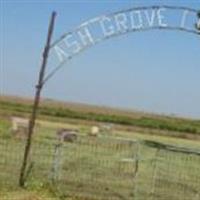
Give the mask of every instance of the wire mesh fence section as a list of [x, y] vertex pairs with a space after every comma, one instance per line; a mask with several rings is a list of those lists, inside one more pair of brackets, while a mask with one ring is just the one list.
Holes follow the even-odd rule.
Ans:
[[36, 188], [49, 187], [49, 183], [52, 182], [51, 173], [51, 169], [53, 160], [55, 144], [55, 141], [51, 140], [48, 141], [44, 140], [35, 140], [32, 145], [32, 147], [30, 159], [28, 165], [28, 169], [26, 173], [26, 186], [32, 188]]
[[97, 199], [132, 199], [134, 194], [133, 195], [134, 187], [134, 180], [136, 172], [136, 164], [135, 160], [137, 153], [138, 149], [138, 144], [132, 141], [128, 141], [115, 139], [106, 137], [99, 138], [93, 137], [87, 137], [79, 137], [77, 141], [73, 143], [68, 143], [63, 145], [62, 154], [62, 170], [61, 175], [58, 182], [57, 187], [62, 194], [68, 196], [74, 196], [86, 198]]
[[9, 188], [13, 187], [17, 187], [18, 183], [18, 181], [21, 165], [24, 153], [24, 141], [18, 140], [20, 139], [15, 139], [7, 137], [0, 137], [0, 188], [3, 187], [9, 187]]
[[175, 200], [200, 200], [200, 153], [199, 155], [191, 153], [187, 153], [176, 151], [172, 151], [164, 149], [160, 149], [157, 154], [156, 163], [154, 171], [152, 194], [154, 200], [168, 199]]
[[[179, 148], [156, 143], [155, 142], [147, 143], [143, 141], [135, 141], [127, 139], [103, 136], [99, 137], [78, 135], [77, 141], [69, 142], [63, 142], [53, 139], [34, 141], [26, 175], [27, 180], [26, 185], [28, 187], [33, 185], [39, 187], [51, 184], [59, 196], [65, 197], [72, 196], [92, 200], [111, 200], [131, 199], [138, 200], [146, 199], [153, 200], [200, 200], [200, 153], [196, 153], [190, 149], [183, 150]], [[4, 187], [16, 187], [18, 184], [19, 174], [24, 152], [24, 140], [10, 137], [2, 137], [0, 140], [0, 190]]]
[[134, 193], [134, 200], [141, 200], [145, 199], [152, 200], [151, 198], [154, 172], [156, 162], [155, 157], [157, 150], [158, 149], [147, 146], [142, 143], [140, 143], [140, 148], [138, 160], [138, 171], [135, 182]]

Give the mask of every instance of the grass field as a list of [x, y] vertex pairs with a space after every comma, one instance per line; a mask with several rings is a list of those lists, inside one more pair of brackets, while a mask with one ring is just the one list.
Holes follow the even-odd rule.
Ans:
[[[199, 156], [163, 150], [159, 151], [155, 148], [143, 144], [138, 146], [134, 141], [151, 140], [167, 144], [194, 149], [200, 149], [200, 143], [198, 139], [199, 129], [200, 125], [198, 120], [177, 119], [173, 118], [147, 115], [152, 124], [157, 120], [168, 123], [177, 129], [173, 130], [168, 130], [156, 125], [144, 126], [144, 124], [137, 124], [136, 128], [133, 124], [116, 124], [111, 132], [102, 132], [100, 137], [91, 138], [87, 136], [92, 124], [100, 124], [98, 119], [105, 115], [104, 111], [89, 111], [89, 107], [85, 108], [78, 107], [71, 110], [84, 116], [77, 120], [73, 115], [63, 116], [50, 115], [51, 106], [56, 110], [58, 105], [52, 104], [45, 104], [47, 113], [41, 113], [35, 132], [34, 137], [32, 157], [33, 167], [30, 172], [25, 191], [17, 187], [19, 175], [19, 171], [23, 154], [24, 141], [13, 136], [10, 130], [11, 125], [10, 121], [10, 117], [14, 115], [25, 116], [29, 114], [29, 102], [18, 100], [15, 103], [13, 99], [5, 103], [5, 98], [0, 106], [0, 197], [4, 200], [24, 200], [57, 199], [62, 198], [67, 200], [102, 199], [150, 199], [198, 200], [200, 187], [200, 160]], [[59, 165], [54, 166], [55, 145], [57, 144], [56, 131], [59, 128], [73, 128], [81, 131], [76, 142], [63, 144], [56, 158]], [[109, 110], [109, 115], [116, 119], [116, 116], [140, 120], [144, 114], [136, 114], [119, 111], [115, 111]], [[95, 113], [96, 118], [86, 120], [84, 113]], [[59, 180], [56, 185], [50, 185], [48, 180], [54, 178]], [[139, 159], [139, 174], [137, 171], [136, 159]], [[64, 111], [60, 108], [58, 112], [67, 112], [62, 104]], [[183, 127], [190, 127], [187, 131], [183, 132]], [[157, 160], [156, 165], [154, 161], [155, 157]], [[19, 109], [16, 105], [20, 104]]]
[[[175, 136], [187, 137], [187, 133], [189, 133], [196, 137], [200, 136], [200, 120], [195, 120], [180, 118], [175, 118], [167, 116], [163, 116], [150, 114], [135, 112], [121, 111], [123, 110], [105, 108], [78, 104], [70, 104], [52, 101], [47, 100], [43, 100], [40, 107], [40, 116], [53, 119], [62, 121], [68, 119], [80, 120], [97, 122], [104, 123], [110, 123], [132, 127], [139, 127], [149, 129], [168, 131], [172, 131]], [[0, 97], [0, 111], [9, 117], [10, 113], [15, 114], [26, 115], [31, 112], [31, 108], [32, 104], [30, 99], [25, 99], [13, 97]]]

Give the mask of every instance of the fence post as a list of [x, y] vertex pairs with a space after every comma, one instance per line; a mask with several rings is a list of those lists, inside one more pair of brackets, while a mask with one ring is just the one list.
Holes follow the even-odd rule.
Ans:
[[53, 156], [52, 165], [50, 178], [52, 182], [53, 183], [54, 183], [59, 180], [60, 176], [61, 167], [62, 163], [62, 149], [63, 143], [64, 142], [60, 141], [55, 145], [55, 148]]
[[140, 141], [137, 141], [136, 144], [137, 145], [136, 148], [136, 152], [134, 152], [134, 156], [135, 164], [134, 168], [135, 168], [133, 176], [134, 186], [134, 199], [137, 200], [138, 198], [137, 194], [138, 190], [137, 186], [139, 185], [137, 185], [138, 177], [139, 170], [140, 164], [140, 151], [141, 145]]
[[24, 156], [20, 173], [19, 184], [22, 188], [24, 186], [25, 182], [25, 176], [28, 160], [30, 156], [31, 145], [33, 132], [34, 131], [35, 123], [37, 112], [39, 106], [40, 100], [41, 91], [43, 87], [43, 83], [44, 79], [46, 66], [47, 64], [48, 56], [50, 48], [51, 40], [53, 32], [55, 19], [56, 15], [56, 12], [52, 12], [50, 23], [49, 25], [47, 39], [45, 47], [43, 53], [43, 58], [41, 67], [39, 75], [38, 83], [36, 87], [36, 90], [34, 102], [31, 116], [30, 117], [29, 125], [28, 129], [26, 146], [25, 147]]

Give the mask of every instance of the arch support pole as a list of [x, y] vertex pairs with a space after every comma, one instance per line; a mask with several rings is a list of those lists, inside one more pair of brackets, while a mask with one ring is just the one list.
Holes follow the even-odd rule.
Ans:
[[27, 136], [26, 147], [25, 145], [24, 155], [20, 172], [19, 182], [19, 186], [24, 187], [26, 179], [26, 176], [27, 166], [30, 155], [32, 141], [32, 137], [34, 130], [36, 117], [37, 115], [37, 111], [39, 106], [41, 93], [43, 86], [43, 84], [48, 57], [53, 33], [54, 25], [56, 14], [56, 12], [52, 12], [52, 13], [48, 30], [47, 40], [46, 43], [43, 53], [42, 63], [39, 75], [38, 84], [36, 85], [36, 89], [34, 101], [32, 111], [30, 118]]

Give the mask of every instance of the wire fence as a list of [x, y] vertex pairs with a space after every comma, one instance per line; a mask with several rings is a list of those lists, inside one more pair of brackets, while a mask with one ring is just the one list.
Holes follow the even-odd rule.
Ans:
[[149, 162], [141, 164], [139, 176], [137, 182], [137, 199], [163, 200], [195, 200], [200, 199], [200, 151], [184, 148], [166, 145], [154, 142], [148, 141], [144, 143], [147, 149], [154, 149], [154, 158]]
[[154, 170], [155, 172], [153, 189], [154, 199], [164, 199], [185, 200], [196, 200], [200, 199], [200, 156], [193, 154], [186, 154], [182, 152], [174, 152], [163, 150], [159, 150], [157, 156], [156, 168]]
[[[99, 199], [104, 200], [127, 200], [131, 199], [140, 200], [146, 199], [153, 200], [200, 200], [200, 151], [180, 148], [149, 141], [136, 141], [127, 139], [102, 136], [103, 137], [79, 136], [75, 142], [61, 142], [54, 140], [48, 141], [34, 141], [28, 168], [26, 175], [27, 180], [26, 184], [27, 188], [33, 185], [42, 187], [49, 184], [59, 197], [80, 197], [93, 200]], [[17, 187], [18, 183], [19, 175], [24, 149], [24, 141], [12, 138], [0, 138], [0, 188], [9, 187]]]

